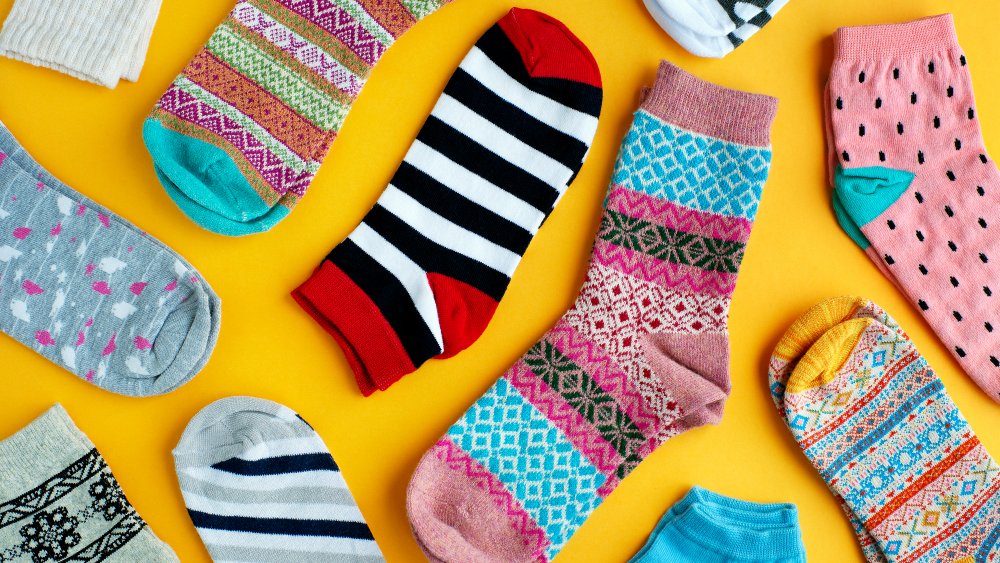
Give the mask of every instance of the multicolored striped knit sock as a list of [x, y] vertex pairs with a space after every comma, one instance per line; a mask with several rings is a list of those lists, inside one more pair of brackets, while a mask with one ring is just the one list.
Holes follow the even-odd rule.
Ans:
[[252, 397], [231, 397], [209, 404], [190, 421], [173, 453], [180, 486], [189, 515], [213, 560], [250, 562], [333, 561], [348, 563], [372, 563], [384, 560], [337, 466], [320, 436], [294, 411], [277, 403]]
[[418, 465], [408, 491], [408, 513], [416, 537], [430, 558], [447, 561], [547, 561], [555, 556], [598, 505], [655, 447], [686, 429], [720, 420], [729, 389], [727, 314], [738, 271], [770, 164], [769, 129], [777, 104], [773, 98], [725, 89], [701, 80], [664, 61], [654, 88], [648, 93], [623, 144], [585, 284], [573, 308], [449, 429]]
[[1000, 466], [991, 458], [914, 345], [877, 305], [847, 296], [818, 304], [783, 335], [772, 357], [769, 370], [773, 393], [795, 438], [845, 508], [861, 540], [868, 561], [990, 561], [1000, 552]]
[[333, 249], [314, 274], [293, 293], [296, 301], [340, 343], [364, 395], [386, 388], [433, 357], [451, 357], [471, 345], [484, 331], [529, 243], [581, 167], [597, 128], [602, 100], [599, 68], [589, 51], [562, 23], [540, 12], [515, 8], [483, 35], [460, 65], [382, 196], [357, 229]]
[[282, 220], [303, 197], [374, 65], [400, 35], [450, 0], [241, 0], [159, 101], [143, 126], [143, 135], [162, 185], [182, 210], [203, 228], [227, 235], [244, 235], [266, 231]]

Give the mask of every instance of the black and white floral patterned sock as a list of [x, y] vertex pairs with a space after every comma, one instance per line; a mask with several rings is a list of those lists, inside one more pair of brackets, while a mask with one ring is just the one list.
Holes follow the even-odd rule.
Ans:
[[110, 470], [92, 443], [74, 424], [62, 406], [56, 404], [21, 430], [0, 442], [0, 561], [14, 563], [41, 563], [49, 561], [175, 563], [179, 561], [171, 548], [156, 536], [129, 503]]

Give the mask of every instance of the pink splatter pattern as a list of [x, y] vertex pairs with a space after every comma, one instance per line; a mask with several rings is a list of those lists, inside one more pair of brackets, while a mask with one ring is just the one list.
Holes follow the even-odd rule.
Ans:
[[134, 344], [137, 349], [142, 350], [147, 350], [152, 348], [152, 344], [145, 338], [141, 336], [136, 336], [134, 340]]
[[116, 341], [116, 333], [113, 333], [104, 349], [102, 351], [102, 356], [107, 356], [115, 352], [117, 348]]
[[43, 289], [30, 279], [25, 279], [22, 284], [22, 287], [28, 295], [37, 295], [45, 292]]
[[178, 286], [178, 283], [176, 279], [165, 286], [164, 291], [169, 292], [175, 291]]
[[36, 341], [43, 346], [51, 346], [56, 343], [48, 330], [40, 330], [36, 332], [35, 337]]
[[77, 208], [76, 213], [77, 216], [83, 216], [86, 212], [87, 209], [85, 205], [81, 203]]
[[49, 235], [54, 237], [57, 236], [61, 233], [62, 229], [62, 222], [58, 223], [52, 228]]
[[85, 335], [83, 331], [79, 331], [76, 343], [76, 347], [78, 347], [84, 344], [86, 339]]
[[109, 228], [110, 226], [110, 220], [108, 216], [103, 214], [104, 213], [98, 213], [98, 216], [101, 223], [105, 228]]
[[95, 269], [95, 265], [91, 263], [89, 263], [85, 268], [85, 276], [87, 277], [91, 277]]
[[92, 287], [93, 291], [106, 296], [110, 295], [112, 291], [110, 287], [107, 282], [102, 280], [102, 281], [93, 282]]
[[26, 227], [20, 227], [15, 229], [14, 228], [12, 235], [19, 240], [25, 240], [29, 236], [33, 229]]
[[146, 282], [135, 282], [130, 286], [130, 290], [133, 294], [137, 296], [141, 295], [145, 288], [146, 288], [147, 284]]

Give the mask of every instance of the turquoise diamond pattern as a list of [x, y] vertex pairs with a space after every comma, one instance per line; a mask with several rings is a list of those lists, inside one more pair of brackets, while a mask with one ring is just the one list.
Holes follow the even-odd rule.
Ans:
[[597, 492], [606, 479], [543, 414], [521, 396], [505, 379], [501, 379], [448, 430], [448, 437], [498, 478], [538, 524], [551, 541], [547, 556], [553, 558], [600, 502]]
[[616, 184], [697, 210], [731, 216], [753, 219], [756, 214], [763, 185], [767, 177], [771, 156], [770, 149], [736, 144], [698, 134], [676, 127], [641, 110], [636, 114], [632, 127], [623, 143], [621, 154], [615, 168], [614, 180]]

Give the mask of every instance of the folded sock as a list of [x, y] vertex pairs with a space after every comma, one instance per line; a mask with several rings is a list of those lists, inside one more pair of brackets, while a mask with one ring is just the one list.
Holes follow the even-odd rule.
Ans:
[[121, 78], [134, 82], [138, 80], [161, 5], [160, 0], [91, 0], [83, 3], [78, 0], [17, 0], [0, 32], [0, 55], [56, 70], [113, 89]]
[[126, 395], [144, 396], [166, 393], [182, 385], [202, 369], [215, 346], [221, 320], [221, 300], [193, 266], [169, 248], [53, 177], [32, 159], [5, 127], [0, 123], [0, 297], [0, 330], [67, 370], [107, 390]]
[[267, 231], [286, 216], [305, 193], [375, 64], [399, 36], [449, 0], [347, 0], [339, 1], [241, 0], [158, 102], [143, 127], [143, 136], [162, 186], [186, 214], [204, 228], [226, 235], [243, 235]]
[[588, 50], [562, 23], [540, 12], [515, 8], [484, 34], [459, 66], [382, 196], [355, 231], [333, 249], [314, 274], [292, 294], [297, 301], [342, 347], [364, 395], [385, 389], [432, 357], [451, 357], [473, 343], [485, 330], [526, 248], [583, 164], [597, 128], [602, 99], [599, 68]]
[[[784, 335], [771, 360], [772, 381], [784, 379], [783, 408], [788, 426], [813, 465], [874, 543], [863, 547], [867, 558], [873, 561], [924, 561], [991, 560], [1000, 550], [1000, 466], [989, 455], [916, 348], [897, 328], [888, 326], [855, 308], [860, 302], [854, 298], [843, 298], [819, 304]], [[862, 306], [878, 315], [876, 307]]]
[[[827, 99], [832, 150], [836, 159], [832, 183], [842, 208], [841, 221], [858, 244], [866, 248], [921, 313], [973, 380], [994, 400], [1000, 402], [1000, 330], [994, 302], [1000, 246], [990, 230], [1000, 223], [994, 202], [1000, 191], [1000, 172], [987, 155], [975, 113], [975, 102], [966, 59], [959, 48], [950, 14], [894, 25], [841, 28], [836, 35], [837, 54], [831, 73]], [[872, 51], [880, 55], [876, 66], [868, 56]]]
[[644, 547], [631, 559], [629, 563], [653, 563], [663, 561], [682, 563], [703, 563], [741, 561], [804, 563], [806, 559], [796, 507], [791, 504], [762, 504], [726, 497], [696, 486], [663, 516]]
[[787, 4], [788, 0], [644, 0], [648, 11], [661, 27], [686, 49], [693, 54], [705, 57], [722, 57], [741, 45], [765, 25]]
[[729, 301], [770, 162], [769, 129], [777, 104], [773, 98], [725, 89], [701, 80], [663, 62], [656, 83], [637, 112], [621, 150], [586, 281], [574, 307], [477, 401], [422, 458], [408, 487], [408, 515], [418, 542], [431, 559], [449, 561], [547, 561], [555, 557], [587, 518], [632, 470], [661, 443], [689, 428], [719, 421], [730, 388], [726, 323]]
[[15, 434], [0, 441], [0, 557], [4, 562], [17, 563], [56, 561], [139, 561], [151, 563], [178, 563], [178, 559], [170, 547], [158, 538], [133, 508], [93, 443], [76, 427], [62, 406], [56, 404]]
[[173, 453], [180, 486], [190, 517], [212, 558], [217, 561], [238, 561], [258, 563], [282, 563], [290, 561], [334, 561], [348, 563], [373, 563], [384, 559], [339, 470], [322, 439], [305, 420], [289, 408], [267, 400], [250, 397], [231, 397], [209, 404], [190, 421]]

